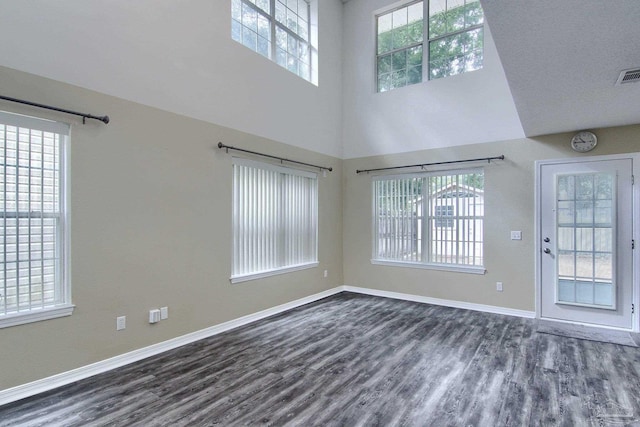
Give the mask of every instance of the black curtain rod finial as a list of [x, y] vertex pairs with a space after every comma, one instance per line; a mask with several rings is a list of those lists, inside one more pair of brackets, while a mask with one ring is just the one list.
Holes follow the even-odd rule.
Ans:
[[87, 118], [90, 119], [98, 120], [104, 123], [104, 124], [108, 124], [110, 121], [110, 120], [109, 116], [105, 115], [106, 116], [97, 116], [87, 115], [83, 115], [82, 118], [83, 124], [86, 124], [86, 120]]
[[223, 149], [224, 148], [227, 154], [229, 153], [229, 149], [230, 147], [225, 145], [221, 142], [218, 143], [218, 148], [221, 149]]

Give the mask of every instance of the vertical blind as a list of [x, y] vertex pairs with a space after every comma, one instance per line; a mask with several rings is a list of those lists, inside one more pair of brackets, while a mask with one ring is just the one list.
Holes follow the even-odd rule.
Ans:
[[317, 213], [318, 209], [317, 174], [244, 159], [234, 158], [233, 171], [233, 254], [232, 279], [317, 262]]
[[483, 266], [484, 175], [481, 169], [476, 170], [379, 177], [374, 180], [374, 259], [403, 262], [440, 265], [475, 266]]
[[23, 116], [0, 112], [0, 160], [1, 170], [0, 195], [2, 238], [0, 242], [0, 316], [15, 314], [62, 305], [68, 302], [68, 293], [64, 284], [62, 262], [63, 252], [64, 205], [62, 151], [70, 129], [65, 124]]

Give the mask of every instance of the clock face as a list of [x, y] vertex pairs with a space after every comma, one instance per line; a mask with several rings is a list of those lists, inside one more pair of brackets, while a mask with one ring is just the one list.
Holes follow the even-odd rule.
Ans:
[[583, 131], [576, 134], [571, 140], [571, 146], [575, 151], [580, 152], [587, 152], [595, 148], [597, 142], [597, 138], [595, 134], [591, 132]]

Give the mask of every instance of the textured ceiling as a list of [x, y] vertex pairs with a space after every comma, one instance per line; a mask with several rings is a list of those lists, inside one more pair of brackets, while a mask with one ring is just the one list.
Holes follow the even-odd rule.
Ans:
[[640, 66], [640, 1], [636, 0], [510, 0], [480, 0], [495, 42], [525, 135], [531, 136], [584, 129], [640, 123], [640, 82], [615, 86], [620, 71]]

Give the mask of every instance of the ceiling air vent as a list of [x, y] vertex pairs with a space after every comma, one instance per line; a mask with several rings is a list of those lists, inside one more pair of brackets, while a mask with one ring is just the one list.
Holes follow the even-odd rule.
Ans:
[[634, 69], [626, 70], [621, 72], [616, 84], [618, 85], [628, 83], [636, 82], [640, 81], [640, 68], [636, 68]]

